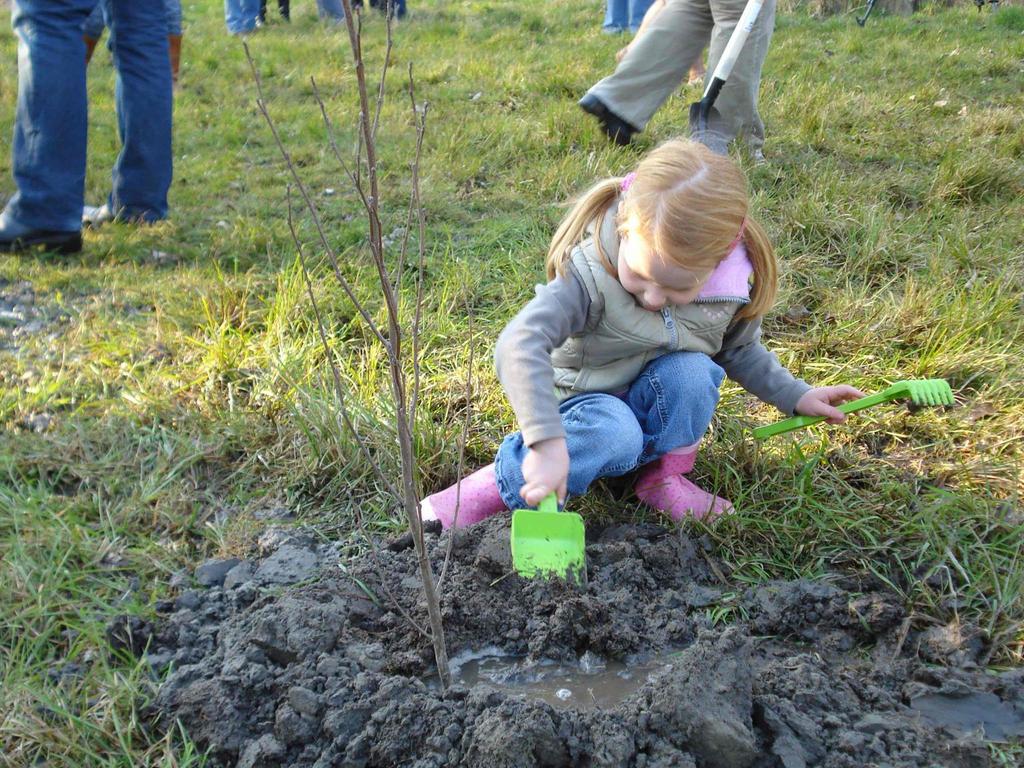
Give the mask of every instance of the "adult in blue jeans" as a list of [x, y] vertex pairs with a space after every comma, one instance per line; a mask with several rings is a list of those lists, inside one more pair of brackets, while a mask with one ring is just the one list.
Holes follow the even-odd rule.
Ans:
[[260, 12], [260, 0], [225, 0], [225, 20], [228, 31], [233, 35], [243, 35], [253, 32], [258, 24]]
[[[341, 23], [344, 19], [344, 8], [341, 0], [317, 0], [319, 18], [324, 21]], [[395, 18], [404, 18], [406, 14], [406, 0], [370, 0], [369, 5], [384, 13], [388, 12], [390, 6]], [[362, 4], [357, 0], [352, 0], [352, 8], [359, 8]]]
[[[17, 191], [0, 214], [0, 253], [41, 247], [70, 254], [81, 250], [87, 134], [87, 101], [83, 25], [97, 0], [12, 0], [12, 25], [19, 42], [19, 86], [12, 149], [12, 169]], [[172, 94], [163, 0], [111, 0], [111, 52], [116, 70], [116, 104], [122, 148], [113, 168], [111, 193], [96, 218], [101, 222], [116, 217], [126, 220], [152, 222], [167, 217], [167, 194], [172, 176], [171, 134]]]
[[653, 0], [606, 0], [606, 14], [602, 29], [606, 34], [615, 34], [629, 31], [634, 33], [638, 31], [645, 15]]
[[[164, 0], [166, 16], [170, 63], [172, 75], [172, 83], [177, 86], [180, 61], [182, 38], [182, 13], [180, 0]], [[110, 0], [99, 0], [83, 26], [83, 36], [86, 47], [86, 62], [88, 63], [108, 23]]]

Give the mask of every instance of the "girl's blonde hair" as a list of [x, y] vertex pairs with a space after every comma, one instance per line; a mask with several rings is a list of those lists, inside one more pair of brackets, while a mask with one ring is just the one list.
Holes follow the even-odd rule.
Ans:
[[626, 227], [640, 235], [661, 257], [695, 273], [711, 272], [727, 255], [740, 232], [755, 274], [751, 301], [737, 314], [737, 318], [755, 318], [764, 315], [773, 304], [777, 288], [777, 265], [773, 249], [765, 231], [748, 213], [749, 203], [746, 180], [741, 170], [731, 159], [714, 153], [699, 143], [681, 138], [665, 142], [649, 153], [639, 165], [626, 193], [622, 189], [623, 177], [607, 179], [597, 183], [581, 196], [558, 228], [552, 240], [546, 260], [547, 279], [565, 274], [565, 266], [575, 248], [592, 229], [597, 251], [607, 270], [614, 276], [617, 272], [601, 248], [599, 236], [607, 210], [621, 194], [622, 200], [616, 223], [620, 232]]

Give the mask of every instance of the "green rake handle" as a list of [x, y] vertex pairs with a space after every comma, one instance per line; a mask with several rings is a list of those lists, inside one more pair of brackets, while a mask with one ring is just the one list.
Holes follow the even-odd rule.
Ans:
[[[807, 416], [799, 415], [776, 423], [757, 428], [753, 432], [755, 439], [762, 440], [780, 434], [792, 431], [825, 421], [826, 417], [822, 416]], [[841, 404], [836, 408], [845, 414], [854, 412], [886, 402], [895, 398], [885, 391]]]
[[[940, 379], [919, 381], [902, 381], [894, 384], [881, 392], [841, 404], [837, 407], [840, 412], [848, 414], [886, 402], [909, 397], [914, 403], [934, 405], [948, 405], [953, 403], [952, 393], [947, 382]], [[825, 421], [825, 416], [805, 416], [801, 415], [755, 429], [753, 433], [755, 439], [761, 440]]]

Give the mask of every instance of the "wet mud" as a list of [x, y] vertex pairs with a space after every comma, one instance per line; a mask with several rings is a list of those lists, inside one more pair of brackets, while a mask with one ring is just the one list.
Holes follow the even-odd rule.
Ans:
[[[751, 586], [729, 582], [704, 549], [677, 529], [631, 525], [588, 530], [588, 586], [581, 588], [555, 581], [523, 580], [511, 572], [508, 521], [496, 519], [455, 534], [442, 589], [448, 645], [453, 658], [485, 650], [519, 658], [522, 663], [629, 667], [636, 658], [658, 659], [639, 684], [603, 704], [553, 706], [532, 690], [466, 676], [442, 692], [436, 684], [429, 640], [410, 622], [426, 627], [414, 553], [407, 538], [357, 562], [340, 563], [334, 549], [300, 533], [274, 532], [264, 538], [262, 555], [252, 560], [203, 563], [175, 601], [163, 604], [146, 653], [163, 679], [152, 714], [166, 728], [178, 720], [217, 764], [244, 766], [478, 766], [490, 768], [541, 766], [727, 767], [984, 766], [992, 764], [985, 741], [1019, 739], [1024, 721], [1024, 672], [991, 673], [978, 667], [985, 644], [941, 641], [912, 627], [898, 597], [879, 588], [838, 576], [824, 581], [780, 581]], [[435, 573], [442, 569], [449, 533], [427, 535]]]

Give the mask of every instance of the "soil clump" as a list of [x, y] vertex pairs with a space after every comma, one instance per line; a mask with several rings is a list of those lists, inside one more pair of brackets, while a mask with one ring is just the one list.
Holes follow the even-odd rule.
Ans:
[[[441, 592], [450, 655], [492, 647], [512, 656], [576, 663], [581, 657], [624, 661], [664, 653], [667, 663], [614, 707], [558, 710], [543, 701], [492, 685], [455, 683], [443, 693], [431, 680], [433, 661], [429, 640], [410, 621], [427, 626], [411, 541], [401, 539], [358, 561], [340, 564], [335, 550], [300, 532], [271, 532], [260, 560], [200, 565], [200, 577], [211, 586], [183, 591], [156, 625], [147, 655], [158, 673], [169, 671], [158, 693], [154, 714], [168, 724], [177, 719], [218, 764], [242, 766], [353, 766], [478, 766], [490, 768], [541, 766], [607, 766], [725, 768], [991, 765], [986, 741], [1018, 738], [1024, 731], [1024, 673], [988, 674], [977, 665], [984, 648], [930, 642], [913, 630], [896, 595], [849, 579], [777, 581], [754, 586], [729, 583], [704, 549], [680, 530], [651, 525], [621, 525], [588, 530], [588, 585], [580, 588], [557, 581], [524, 580], [511, 572], [508, 519], [494, 519], [463, 531], [426, 536], [435, 573], [440, 573], [449, 542], [453, 550]], [[948, 647], [947, 667], [935, 663], [938, 647]]]

